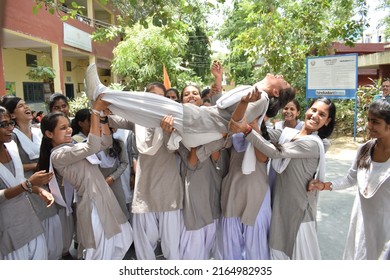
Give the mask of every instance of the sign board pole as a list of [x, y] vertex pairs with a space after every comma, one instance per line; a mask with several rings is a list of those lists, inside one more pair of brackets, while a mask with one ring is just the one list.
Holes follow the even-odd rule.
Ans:
[[354, 142], [356, 142], [357, 126], [357, 112], [358, 96], [358, 91], [356, 91], [355, 103], [354, 110]]

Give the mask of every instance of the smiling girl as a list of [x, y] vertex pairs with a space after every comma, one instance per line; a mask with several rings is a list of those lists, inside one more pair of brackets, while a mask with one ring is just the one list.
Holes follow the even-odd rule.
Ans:
[[366, 128], [371, 139], [359, 148], [355, 159], [347, 175], [330, 182], [323, 182], [316, 180], [311, 181], [308, 187], [309, 190], [338, 190], [357, 185], [358, 190], [352, 211], [350, 226], [343, 258], [346, 259], [366, 259], [373, 260], [379, 258], [385, 245], [390, 239], [390, 138], [390, 103], [380, 100], [372, 103], [369, 107]]
[[308, 183], [313, 177], [324, 178], [324, 169], [325, 153], [322, 139], [329, 137], [334, 128], [336, 111], [335, 105], [328, 98], [319, 98], [313, 102], [305, 114], [304, 124], [300, 131], [286, 127], [283, 131], [275, 130], [272, 137], [279, 142], [274, 146], [251, 128], [244, 119], [240, 122], [230, 121], [230, 129], [234, 132], [244, 132], [246, 139], [265, 155], [272, 159], [272, 166], [276, 172], [275, 184], [272, 193], [272, 216], [269, 242], [270, 246], [272, 259], [321, 259], [316, 230], [316, 219], [318, 192], [307, 192], [306, 187]]
[[44, 201], [44, 205], [51, 206], [54, 201], [53, 196], [40, 186], [47, 183], [51, 179], [53, 174], [42, 171], [33, 174], [26, 180], [21, 160], [20, 159], [17, 146], [12, 139], [12, 133], [15, 123], [11, 118], [5, 107], [0, 107], [0, 237], [0, 260], [10, 260], [47, 259], [48, 255], [45, 236], [43, 227], [36, 213], [29, 202], [28, 196], [34, 194]]
[[[124, 257], [132, 242], [132, 230], [113, 193], [99, 169], [98, 162], [93, 155], [108, 146], [112, 140], [111, 135], [101, 135], [100, 128], [100, 116], [98, 111], [106, 109], [98, 99], [94, 104], [94, 110], [91, 116], [91, 125], [88, 140], [84, 143], [72, 144], [72, 129], [66, 116], [61, 112], [50, 113], [43, 118], [41, 124], [41, 129], [43, 136], [38, 167], [42, 170], [49, 170], [52, 165], [58, 178], [54, 178], [50, 185], [54, 190], [56, 182], [62, 182], [62, 177], [67, 185], [74, 188], [77, 194], [77, 205], [76, 210], [79, 247], [78, 257], [91, 260], [104, 259], [111, 259], [120, 260]], [[69, 210], [69, 204], [65, 196], [66, 206]], [[103, 125], [107, 126], [106, 121]]]
[[263, 79], [252, 86], [240, 86], [233, 90], [223, 94], [218, 100], [216, 106], [195, 106], [189, 103], [184, 105], [164, 97], [160, 97], [148, 92], [130, 92], [112, 90], [104, 86], [100, 81], [95, 64], [91, 64], [87, 69], [85, 82], [87, 95], [90, 100], [94, 100], [100, 95], [102, 95], [102, 100], [106, 102], [112, 113], [132, 122], [147, 127], [159, 127], [162, 118], [167, 115], [171, 115], [175, 118], [174, 126], [176, 139], [182, 138], [179, 140], [187, 147], [196, 147], [222, 138], [228, 131], [227, 127], [232, 113], [240, 99], [249, 92], [256, 91], [262, 91], [262, 97], [248, 106], [247, 115], [247, 119], [251, 121], [260, 116], [258, 112], [269, 106], [269, 104], [274, 104], [280, 108], [284, 107], [286, 103], [293, 99], [295, 95], [295, 91], [287, 81], [280, 75], [267, 74]]
[[284, 119], [283, 121], [279, 121], [275, 123], [275, 129], [279, 129], [281, 130], [285, 128], [286, 127], [294, 128], [298, 130], [299, 130], [303, 127], [304, 122], [298, 119], [300, 112], [300, 106], [299, 102], [295, 99], [294, 99], [288, 103], [287, 104], [282, 110], [282, 115]]
[[[4, 96], [1, 104], [9, 111], [12, 118], [15, 122], [15, 127], [13, 131], [13, 139], [17, 145], [20, 157], [22, 162], [25, 175], [27, 177], [31, 176], [36, 169], [39, 156], [42, 134], [39, 128], [31, 126], [33, 117], [31, 109], [27, 103], [21, 98], [13, 96]], [[62, 225], [55, 204], [49, 207], [43, 202], [37, 194], [32, 194], [28, 196], [34, 209], [41, 221], [45, 231], [45, 235], [48, 249], [48, 259], [53, 260], [60, 259], [62, 254], [63, 245], [62, 234]], [[48, 190], [48, 186], [41, 186], [47, 190]]]

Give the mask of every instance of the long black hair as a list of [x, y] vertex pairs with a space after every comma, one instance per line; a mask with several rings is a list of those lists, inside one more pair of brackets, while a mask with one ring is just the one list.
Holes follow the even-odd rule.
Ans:
[[45, 134], [46, 131], [54, 132], [55, 129], [58, 123], [58, 121], [61, 116], [66, 118], [66, 116], [61, 112], [52, 112], [54, 113], [49, 113], [42, 118], [40, 127], [43, 135], [41, 144], [40, 149], [40, 155], [38, 161], [36, 171], [43, 170], [49, 171], [49, 167], [51, 151], [53, 148], [52, 142], [50, 138], [48, 138]]
[[73, 118], [71, 122], [72, 132], [72, 136], [78, 134], [81, 130], [81, 126], [80, 128], [79, 122], [82, 122], [88, 119], [89, 121], [91, 118], [91, 116], [90, 109], [86, 108], [82, 109], [81, 109], [76, 112], [74, 119]]
[[325, 97], [320, 97], [316, 99], [311, 102], [310, 107], [316, 102], [322, 102], [328, 105], [329, 105], [328, 112], [328, 118], [331, 118], [330, 122], [326, 125], [322, 126], [318, 131], [318, 136], [322, 139], [329, 137], [332, 133], [334, 129], [335, 125], [336, 113], [336, 107], [334, 103], [329, 99]]
[[290, 101], [294, 100], [295, 96], [295, 89], [292, 87], [290, 87], [285, 89], [281, 89], [279, 92], [279, 97], [275, 97], [273, 96], [269, 97], [269, 103], [266, 115], [271, 118], [276, 116], [280, 109], [284, 108]]

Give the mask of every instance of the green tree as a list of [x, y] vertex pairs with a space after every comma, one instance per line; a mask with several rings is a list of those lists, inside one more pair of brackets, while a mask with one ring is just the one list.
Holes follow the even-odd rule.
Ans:
[[[385, 28], [385, 40], [388, 40], [390, 37], [390, 16], [386, 16], [382, 21], [381, 24], [383, 24]], [[380, 3], [380, 4], [377, 9], [380, 10], [386, 10], [389, 15], [390, 7], [390, 0], [381, 0]]]
[[177, 71], [184, 71], [181, 67], [184, 48], [188, 39], [187, 34], [176, 32], [172, 41], [163, 36], [164, 29], [162, 27], [150, 26], [146, 29], [141, 24], [135, 24], [132, 28], [128, 27], [126, 30], [126, 37], [118, 45], [114, 50], [114, 58], [112, 63], [112, 67], [115, 72], [124, 78], [128, 87], [132, 89], [143, 90], [146, 84], [153, 81], [162, 81], [163, 65], [165, 65], [172, 80]]
[[207, 14], [209, 13], [210, 7], [215, 7], [209, 5], [208, 2], [194, 1], [192, 12], [191, 14], [182, 15], [181, 19], [188, 23], [188, 41], [185, 49], [184, 60], [186, 67], [193, 69], [197, 76], [202, 78], [204, 80], [208, 80], [210, 77], [211, 54], [210, 45], [210, 31], [208, 31], [207, 20]]
[[[204, 0], [200, 1], [196, 0], [189, 1], [181, 0], [148, 0], [144, 1], [138, 0], [99, 0], [103, 4], [109, 3], [116, 16], [116, 24], [98, 28], [91, 37], [96, 41], [105, 41], [120, 37], [124, 39], [115, 50], [115, 58], [113, 62], [113, 70], [124, 78], [128, 86], [134, 89], [144, 87], [147, 82], [155, 80], [161, 80], [162, 66], [166, 66], [172, 82], [175, 86], [183, 85], [188, 81], [196, 81], [201, 84], [211, 79], [210, 73], [211, 55], [209, 37], [211, 33], [206, 24], [206, 17], [210, 10], [214, 8], [214, 4]], [[65, 0], [36, 0], [35, 12], [47, 6], [50, 12], [58, 12]], [[66, 7], [72, 11], [64, 20], [74, 16], [78, 13], [82, 14], [85, 7], [73, 4]], [[222, 2], [225, 0], [219, 0], [216, 2]]]
[[[229, 60], [232, 75], [236, 81], [253, 83], [255, 79], [264, 76], [267, 72], [283, 74], [293, 85], [299, 89], [304, 90], [306, 81], [306, 57], [311, 56], [329, 55], [331, 43], [335, 41], [343, 41], [350, 46], [361, 36], [367, 10], [364, 0], [320, 0], [316, 1], [308, 0], [266, 0], [262, 1], [242, 0], [237, 0], [219, 34], [220, 38], [228, 41], [231, 52]], [[260, 61], [262, 67], [253, 67]], [[242, 74], [246, 76], [238, 76]]]

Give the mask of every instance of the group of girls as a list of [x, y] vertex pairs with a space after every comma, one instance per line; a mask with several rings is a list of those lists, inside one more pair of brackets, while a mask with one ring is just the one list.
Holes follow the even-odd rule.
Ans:
[[[102, 88], [98, 79], [90, 79], [91, 84], [99, 89], [92, 92], [97, 95], [102, 94], [102, 100], [107, 102], [109, 109], [126, 119], [134, 122], [156, 126], [151, 119], [160, 119], [170, 111], [165, 109], [170, 108], [172, 116], [164, 117], [163, 121], [166, 131], [181, 136], [188, 153], [186, 166], [187, 170], [184, 174], [185, 194], [182, 214], [186, 212], [186, 202], [192, 211], [203, 218], [202, 211], [193, 211], [205, 207], [192, 201], [190, 194], [195, 197], [191, 183], [196, 182], [188, 171], [208, 157], [201, 154], [209, 155], [221, 148], [220, 144], [195, 137], [200, 135], [206, 137], [208, 132], [226, 133], [224, 119], [229, 118], [229, 131], [236, 133], [218, 142], [224, 142], [224, 149], [230, 140], [234, 143], [229, 151], [231, 156], [238, 151], [245, 152], [238, 176], [248, 176], [251, 172], [263, 170], [254, 165], [271, 160], [268, 167], [275, 172], [275, 178], [271, 179], [270, 202], [268, 202], [268, 176], [261, 176], [260, 184], [256, 179], [254, 185], [258, 186], [257, 194], [250, 185], [247, 190], [229, 176], [238, 160], [231, 161], [229, 170], [224, 170], [221, 186], [221, 216], [216, 232], [216, 248], [214, 258], [233, 259], [266, 258], [260, 254], [268, 251], [270, 259], [321, 259], [316, 231], [317, 202], [320, 190], [329, 189], [330, 183], [320, 184], [325, 178], [325, 153], [335, 124], [336, 108], [333, 102], [326, 98], [319, 98], [313, 101], [306, 112], [302, 122], [296, 121], [288, 111], [300, 111], [294, 103], [289, 103], [285, 109], [286, 119], [282, 126], [283, 130], [277, 129], [264, 132], [261, 119], [266, 113], [272, 116], [272, 103], [268, 102], [268, 110], [257, 111], [257, 118], [253, 118], [253, 109], [264, 97], [265, 90], [272, 99], [272, 92], [283, 92], [282, 88], [277, 89], [265, 86], [272, 84], [269, 79], [286, 83], [281, 76], [268, 76], [240, 96], [240, 90], [234, 92], [241, 98], [229, 103], [229, 93], [221, 97], [219, 104], [208, 109], [202, 108], [195, 110], [194, 106], [177, 106], [170, 102], [134, 93], [114, 98], [115, 92]], [[389, 239], [388, 226], [389, 218], [383, 202], [376, 208], [362, 204], [360, 196], [352, 216], [350, 235], [354, 236], [353, 245], [363, 247], [359, 251], [368, 252], [372, 244], [376, 244], [377, 251], [372, 254], [364, 253], [362, 258], [377, 259]], [[387, 117], [389, 110], [387, 103], [373, 103], [370, 108], [367, 128], [374, 139], [370, 152], [380, 148], [380, 157], [373, 153], [368, 156], [369, 160], [364, 170], [369, 173], [380, 166], [381, 175], [380, 182], [373, 187], [361, 182], [364, 186], [365, 199], [370, 199], [380, 190], [387, 191], [388, 181], [388, 137], [389, 123]], [[152, 106], [154, 115], [138, 117], [141, 112], [136, 108], [147, 100], [151, 103], [156, 102], [162, 109]], [[361, 212], [372, 212], [381, 214], [377, 224], [369, 223], [375, 230], [367, 226], [361, 227], [368, 215]], [[193, 213], [183, 215], [183, 223], [187, 228], [197, 220]], [[234, 105], [235, 113], [222, 106], [225, 102]], [[380, 241], [373, 241], [374, 232], [380, 236]], [[266, 242], [265, 250], [260, 246], [262, 237]], [[388, 196], [381, 194], [381, 199], [388, 202]], [[187, 140], [189, 135], [194, 138], [192, 142]], [[198, 244], [186, 241], [185, 245]], [[266, 214], [271, 208], [271, 216]], [[128, 106], [125, 113], [123, 105]], [[228, 218], [239, 218], [234, 221]], [[266, 234], [259, 233], [263, 229]], [[197, 91], [190, 89], [189, 93]], [[267, 232], [267, 222], [270, 228]], [[197, 121], [201, 118], [204, 123]], [[351, 258], [358, 258], [356, 254]], [[184, 248], [182, 243], [178, 246]]]
[[[149, 83], [145, 93], [118, 94], [103, 87], [94, 73], [87, 70], [87, 92], [94, 101], [88, 130], [79, 131], [75, 137], [65, 112], [50, 113], [41, 120], [40, 131], [34, 132], [29, 125], [32, 117], [30, 109], [21, 99], [3, 100], [0, 109], [0, 171], [1, 259], [57, 259], [69, 249], [67, 242], [72, 238], [72, 210], [75, 214], [79, 259], [123, 259], [133, 241], [137, 259], [156, 259], [155, 250], [159, 241], [165, 259], [321, 259], [316, 230], [318, 191], [336, 189], [357, 184], [359, 189], [354, 205], [346, 249], [345, 258], [360, 259], [378, 259], [390, 238], [388, 229], [390, 225], [389, 211], [390, 105], [383, 101], [375, 101], [369, 107], [367, 129], [373, 139], [362, 145], [347, 178], [324, 183], [326, 140], [331, 134], [335, 125], [336, 107], [328, 98], [318, 98], [311, 103], [301, 122], [295, 122], [288, 111], [300, 111], [288, 93], [291, 88], [282, 76], [268, 75], [254, 86], [234, 91], [234, 95], [211, 96], [214, 106], [203, 107], [200, 88], [193, 84], [188, 85], [181, 91], [181, 103], [165, 98], [166, 88], [160, 83]], [[138, 155], [134, 192], [131, 209], [133, 215], [131, 226], [122, 193], [115, 192], [114, 183], [118, 178], [120, 164], [110, 165], [104, 170], [100, 163], [107, 162], [107, 155], [113, 146], [112, 128], [130, 129], [135, 132]], [[280, 108], [285, 108], [286, 119], [280, 129], [266, 130], [264, 117], [274, 117]], [[212, 72], [218, 85], [222, 76], [222, 67], [213, 63]], [[146, 100], [150, 103], [146, 109], [139, 106]], [[40, 151], [36, 146], [35, 142], [40, 142]], [[275, 177], [268, 177], [271, 169]], [[52, 206], [55, 198], [57, 209]], [[58, 105], [58, 111], [66, 107]], [[110, 111], [118, 115], [108, 115]]]
[[[78, 258], [89, 259], [123, 259], [132, 242], [132, 229], [115, 196], [105, 179], [94, 156], [105, 147], [109, 147], [112, 140], [107, 123], [99, 115], [93, 114], [87, 140], [83, 143], [73, 144], [72, 131], [68, 117], [68, 104], [65, 96], [56, 94], [50, 99], [49, 108], [54, 111], [43, 118], [39, 130], [31, 126], [32, 115], [29, 107], [21, 98], [4, 96], [0, 108], [0, 133], [1, 139], [0, 172], [1, 244], [0, 259], [67, 259], [75, 228], [77, 228], [77, 240], [79, 244]], [[72, 210], [76, 212], [76, 226], [73, 225]], [[98, 100], [94, 104], [94, 109], [101, 110]], [[58, 106], [58, 110], [51, 107]], [[71, 207], [74, 203], [78, 207]]]
[[[307, 114], [303, 130], [283, 136], [287, 147], [289, 143], [295, 144], [281, 152], [276, 149], [270, 152], [256, 143], [249, 142], [251, 131], [258, 131], [254, 138], [264, 139], [259, 134], [269, 137], [265, 131], [261, 131], [264, 115], [272, 116], [272, 109], [279, 108], [269, 106], [268, 99], [279, 95], [284, 88], [289, 86], [282, 76], [267, 75], [248, 95], [244, 94], [235, 102], [240, 101], [231, 122], [231, 131], [239, 133], [225, 139], [215, 140], [223, 145], [208, 141], [183, 141], [179, 148], [181, 177], [184, 188], [183, 201], [180, 200], [182, 187], [171, 184], [166, 193], [177, 189], [174, 208], [167, 212], [177, 213], [177, 209], [181, 209], [182, 216], [174, 222], [165, 221], [154, 208], [162, 202], [151, 199], [156, 196], [161, 198], [161, 189], [168, 186], [159, 182], [153, 184], [153, 193], [148, 183], [143, 189], [136, 187], [142, 180], [136, 182], [133, 204], [133, 213], [139, 211], [154, 218], [143, 222], [142, 228], [153, 228], [156, 233], [148, 236], [147, 231], [139, 231], [134, 223], [135, 246], [138, 259], [144, 257], [138, 252], [146, 247], [137, 246], [137, 236], [145, 233], [151, 253], [160, 237], [164, 256], [169, 259], [173, 257], [164, 252], [164, 248], [171, 247], [169, 253], [178, 252], [179, 259], [206, 259], [210, 258], [233, 259], [305, 258], [310, 259], [320, 258], [315, 226], [317, 192], [306, 192], [306, 185], [315, 176], [323, 177], [324, 146], [321, 139], [329, 136], [333, 130], [335, 117], [335, 106], [327, 99], [315, 101]], [[152, 106], [156, 119], [159, 115], [167, 147], [174, 145], [165, 133], [178, 133], [184, 140], [188, 130], [198, 131], [202, 134], [207, 132], [207, 127], [195, 122], [197, 117], [192, 114], [186, 115], [188, 108], [193, 113], [216, 119], [222, 122], [221, 133], [226, 132], [223, 126], [229, 122], [231, 114], [225, 110], [214, 111], [216, 107], [196, 110], [194, 106], [186, 106], [186, 100], [199, 108], [200, 90], [194, 86], [188, 85], [182, 91], [183, 105], [177, 106], [170, 101], [136, 93], [114, 96], [114, 92], [104, 89], [100, 92], [104, 101], [108, 102], [108, 108], [129, 121], [146, 123], [139, 119], [137, 99], [143, 102], [145, 97], [152, 103], [158, 101], [159, 107], [174, 106], [172, 115], [166, 115]], [[269, 158], [295, 158], [281, 163], [275, 181], [275, 189], [271, 203], [271, 191], [268, 184], [267, 163]], [[251, 116], [246, 113], [246, 108], [262, 100], [266, 106], [259, 106], [255, 116], [243, 131], [234, 131], [235, 120], [247, 125], [241, 118]], [[179, 242], [175, 239], [168, 243], [161, 234], [166, 227], [175, 228], [179, 222], [183, 225]], [[231, 161], [225, 171], [218, 164], [221, 147], [231, 155]], [[149, 181], [163, 178], [158, 171], [150, 172], [150, 165], [145, 165], [137, 172], [147, 172]], [[287, 196], [281, 191], [277, 191], [286, 181], [297, 186], [291, 189]], [[291, 198], [291, 211], [285, 207], [280, 207]], [[99, 82], [90, 77], [90, 85], [99, 87]], [[153, 137], [149, 137], [149, 142], [160, 143]], [[225, 123], [220, 119], [227, 116], [229, 120]], [[211, 168], [215, 168], [217, 172], [210, 175]], [[192, 122], [193, 127], [181, 126]], [[165, 143], [161, 142], [156, 149], [160, 149]], [[280, 134], [275, 133], [274, 138], [279, 139]], [[305, 236], [309, 236], [310, 243], [306, 242]], [[205, 165], [211, 158], [211, 165]], [[232, 148], [227, 149], [229, 141]], [[149, 258], [155, 257], [152, 252]], [[214, 119], [209, 122], [214, 125]], [[320, 136], [315, 135], [320, 130]], [[280, 146], [286, 145], [281, 141]]]

